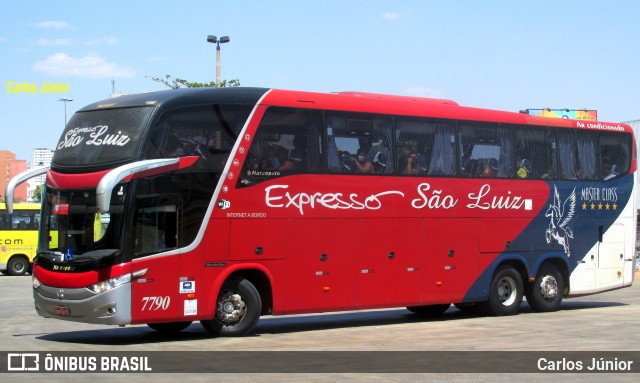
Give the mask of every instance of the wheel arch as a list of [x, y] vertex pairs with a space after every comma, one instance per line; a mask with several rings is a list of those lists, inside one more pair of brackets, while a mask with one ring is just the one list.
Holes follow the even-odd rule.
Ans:
[[253, 268], [249, 269], [243, 269], [237, 270], [230, 274], [224, 281], [234, 278], [245, 279], [251, 282], [257, 288], [262, 304], [262, 308], [261, 315], [266, 315], [271, 313], [273, 304], [273, 300], [272, 285], [270, 277], [262, 270]]
[[209, 291], [208, 299], [206, 305], [205, 314], [205, 318], [211, 318], [215, 317], [216, 301], [219, 293], [222, 286], [226, 281], [234, 278], [245, 279], [251, 282], [258, 291], [262, 304], [261, 315], [271, 314], [273, 307], [273, 276], [267, 268], [260, 264], [244, 264], [240, 265], [232, 265], [223, 273], [219, 275]]
[[497, 270], [504, 266], [510, 266], [514, 268], [520, 275], [524, 282], [529, 272], [529, 268], [528, 268], [526, 263], [523, 258], [515, 257], [506, 259], [499, 263], [497, 265], [493, 271], [492, 275], [496, 275], [495, 274]]
[[523, 280], [528, 280], [527, 276], [529, 275], [530, 271], [529, 265], [524, 257], [519, 254], [510, 254], [500, 259], [492, 265], [490, 272], [490, 277], [488, 283], [490, 284], [493, 277], [497, 271], [499, 269], [504, 266], [510, 266], [514, 268], [520, 275]]

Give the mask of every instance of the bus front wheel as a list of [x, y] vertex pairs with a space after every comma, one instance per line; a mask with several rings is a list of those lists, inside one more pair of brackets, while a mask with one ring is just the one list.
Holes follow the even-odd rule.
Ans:
[[558, 309], [562, 301], [565, 287], [564, 279], [561, 273], [551, 264], [547, 263], [540, 267], [534, 283], [528, 290], [526, 295], [528, 304], [534, 311], [543, 312], [547, 312], [554, 311]]
[[518, 311], [523, 297], [523, 284], [522, 279], [518, 271], [514, 268], [507, 265], [497, 269], [492, 279], [489, 290], [489, 299], [481, 304], [482, 308], [488, 315], [495, 316], [515, 315]]
[[262, 304], [259, 292], [249, 280], [245, 279], [230, 279], [224, 283], [217, 298], [216, 307], [215, 318], [211, 320], [205, 320], [201, 321], [204, 328], [211, 333], [217, 336], [243, 336], [251, 333], [254, 329], [259, 319], [262, 308]]
[[29, 267], [29, 261], [25, 257], [21, 256], [13, 256], [9, 261], [7, 265], [7, 271], [9, 275], [13, 276], [17, 276], [24, 275], [28, 271]]

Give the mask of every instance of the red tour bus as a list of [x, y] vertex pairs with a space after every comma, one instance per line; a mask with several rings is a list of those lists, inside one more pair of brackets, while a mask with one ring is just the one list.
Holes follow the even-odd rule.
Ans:
[[453, 303], [462, 310], [478, 309], [490, 315], [515, 315], [524, 297], [536, 311], [556, 311], [564, 298], [630, 286], [633, 281], [636, 221], [636, 148], [631, 128], [623, 124], [546, 118], [459, 106], [453, 101], [349, 92], [329, 94], [254, 88], [184, 89], [118, 97], [92, 104], [74, 113], [60, 139], [50, 169], [36, 169], [12, 179], [7, 191], [8, 210], [12, 206], [12, 188], [32, 176], [47, 173], [39, 248], [33, 271], [35, 308], [40, 316], [73, 321], [115, 325], [146, 324], [159, 331], [180, 331], [196, 320], [215, 335], [243, 335], [253, 331], [260, 316], [405, 306], [417, 314], [439, 314]]

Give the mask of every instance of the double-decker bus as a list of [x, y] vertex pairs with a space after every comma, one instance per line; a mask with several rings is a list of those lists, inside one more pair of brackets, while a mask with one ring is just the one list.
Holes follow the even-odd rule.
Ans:
[[11, 215], [6, 211], [4, 203], [0, 203], [0, 274], [15, 276], [23, 275], [30, 271], [32, 261], [36, 255], [36, 251], [38, 242], [38, 230], [40, 219], [40, 204], [24, 203], [15, 204]]
[[453, 304], [463, 310], [476, 309], [491, 315], [517, 314], [524, 297], [534, 311], [557, 311], [563, 298], [594, 293], [630, 286], [633, 280], [636, 221], [636, 151], [632, 129], [624, 124], [547, 118], [460, 106], [454, 101], [350, 92], [328, 94], [256, 88], [224, 88], [220, 89], [186, 89], [125, 96], [88, 105], [74, 114], [58, 142], [50, 170], [38, 169], [13, 179], [7, 191], [32, 175], [47, 173], [39, 248], [33, 271], [33, 289], [36, 311], [43, 317], [112, 325], [146, 324], [159, 331], [180, 331], [196, 320], [215, 335], [243, 335], [253, 331], [260, 316], [379, 308], [400, 306], [421, 314], [440, 314]]

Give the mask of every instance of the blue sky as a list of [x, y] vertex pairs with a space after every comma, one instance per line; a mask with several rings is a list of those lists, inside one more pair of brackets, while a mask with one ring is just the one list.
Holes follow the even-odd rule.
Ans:
[[[637, 67], [640, 62], [640, 1], [609, 1], [433, 1], [429, 0], [359, 1], [289, 1], [189, 1], [181, 2], [143, 1], [75, 2], [34, 0], [1, 3], [2, 23], [0, 27], [0, 76], [3, 86], [0, 96], [1, 149], [14, 151], [20, 159], [31, 160], [32, 148], [55, 147], [64, 124], [64, 103], [57, 100], [62, 96], [74, 99], [66, 105], [68, 115], [86, 104], [109, 97], [114, 79], [116, 92], [133, 93], [166, 89], [148, 78], [168, 74], [204, 83], [215, 79], [215, 45], [206, 42], [207, 35], [230, 36], [231, 42], [222, 46], [222, 79], [238, 79], [242, 85], [327, 92], [349, 90], [453, 99], [463, 105], [512, 111], [530, 108], [596, 108], [600, 120], [616, 122], [640, 119], [640, 78]], [[41, 89], [43, 82], [68, 84], [68, 93], [13, 93], [12, 84], [26, 83]]]

